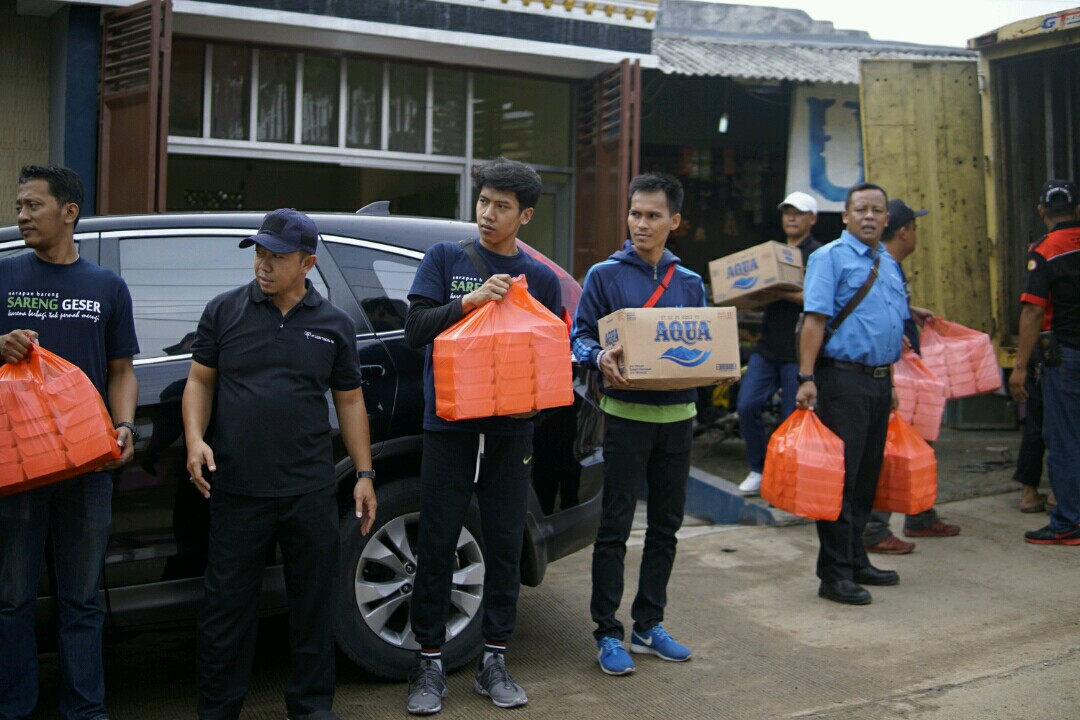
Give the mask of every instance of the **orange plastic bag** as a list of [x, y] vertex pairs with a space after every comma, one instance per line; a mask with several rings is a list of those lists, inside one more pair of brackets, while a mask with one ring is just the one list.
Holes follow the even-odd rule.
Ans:
[[448, 421], [507, 415], [573, 404], [573, 394], [569, 338], [565, 324], [528, 293], [525, 276], [520, 276], [513, 281], [507, 294], [501, 302], [489, 302], [444, 331], [435, 339], [433, 353], [436, 415]]
[[937, 466], [935, 452], [902, 417], [895, 412], [890, 415], [885, 451], [876, 494], [873, 503], [874, 509], [907, 514], [915, 514], [931, 509], [936, 501], [937, 483]]
[[893, 376], [894, 387], [899, 400], [899, 413], [926, 441], [934, 441], [939, 437], [946, 400], [944, 384], [933, 372], [929, 370], [916, 353], [906, 349], [894, 367]]
[[946, 398], [953, 399], [992, 392], [1002, 388], [1001, 374], [992, 342], [989, 335], [940, 318], [933, 318], [926, 323], [920, 338], [923, 363], [945, 384]]
[[0, 364], [0, 495], [7, 495], [69, 478], [94, 470], [121, 455], [112, 421], [96, 388], [79, 368], [36, 344], [23, 362]]
[[768, 444], [760, 496], [774, 506], [793, 514], [819, 520], [836, 520], [839, 516], [843, 497], [844, 469], [843, 441], [824, 425], [813, 411], [797, 408], [789, 418], [774, 431]]

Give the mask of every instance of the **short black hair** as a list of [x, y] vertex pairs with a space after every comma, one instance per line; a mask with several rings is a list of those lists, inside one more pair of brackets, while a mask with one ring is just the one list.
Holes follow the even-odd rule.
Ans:
[[873, 183], [865, 182], [852, 186], [847, 192], [843, 209], [848, 210], [850, 207], [852, 197], [856, 192], [867, 191], [878, 191], [882, 193], [887, 203], [888, 203], [888, 196], [886, 191], [881, 187]]
[[81, 214], [84, 198], [84, 187], [81, 179], [76, 172], [66, 167], [50, 166], [26, 165], [21, 168], [18, 180], [19, 185], [35, 180], [45, 180], [48, 184], [50, 194], [55, 197], [61, 206], [71, 203], [78, 205]]
[[632, 202], [633, 195], [638, 192], [650, 193], [660, 191], [665, 194], [669, 211], [672, 216], [681, 212], [684, 194], [682, 185], [677, 178], [663, 173], [649, 173], [636, 176], [631, 180], [628, 190], [628, 199]]
[[496, 190], [514, 193], [519, 203], [519, 212], [535, 207], [542, 192], [542, 181], [539, 174], [526, 164], [503, 157], [499, 157], [495, 160], [479, 165], [474, 166], [471, 172], [475, 190], [480, 191], [485, 186]]

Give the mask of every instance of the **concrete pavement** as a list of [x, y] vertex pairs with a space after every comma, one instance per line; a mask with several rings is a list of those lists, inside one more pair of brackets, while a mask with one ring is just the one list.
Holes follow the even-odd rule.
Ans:
[[[1045, 522], [1044, 516], [1021, 515], [1015, 508], [1017, 491], [950, 503], [940, 510], [964, 529], [958, 538], [920, 540], [915, 554], [897, 557], [873, 556], [875, 564], [901, 572], [900, 586], [873, 589], [873, 605], [848, 607], [818, 599], [813, 572], [817, 543], [813, 526], [717, 526], [691, 523], [684, 529], [671, 586], [667, 628], [696, 651], [693, 660], [682, 665], [639, 656], [637, 674], [615, 678], [601, 674], [596, 664], [588, 610], [590, 552], [586, 550], [552, 565], [542, 586], [523, 589], [519, 612], [519, 627], [509, 655], [510, 668], [530, 694], [530, 705], [510, 716], [582, 720], [614, 718], [786, 718], [958, 720], [1050, 719], [1080, 717], [1080, 605], [1077, 601], [1080, 548], [1031, 546], [1022, 542], [1022, 532]], [[107, 658], [109, 704], [113, 720], [191, 718], [195, 712], [194, 645], [190, 629], [108, 637]], [[256, 676], [243, 717], [281, 720], [285, 713], [280, 689], [287, 676], [285, 621], [275, 618], [262, 624]], [[396, 718], [404, 716], [405, 684], [377, 682], [340, 661], [335, 709], [343, 718]], [[506, 718], [506, 713], [473, 693], [471, 671], [451, 676], [451, 695], [440, 718]], [[55, 655], [45, 654], [41, 718], [55, 718]], [[627, 590], [634, 588], [642, 538], [638, 532], [628, 554]]]

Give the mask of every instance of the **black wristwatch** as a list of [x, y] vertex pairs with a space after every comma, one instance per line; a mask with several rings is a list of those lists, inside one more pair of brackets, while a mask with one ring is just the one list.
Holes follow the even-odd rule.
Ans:
[[815, 382], [815, 378], [814, 374], [805, 375], [801, 373], [797, 373], [797, 381], [799, 385], [808, 382]]
[[361, 471], [359, 469], [356, 473], [356, 480], [365, 479], [369, 479], [374, 481], [376, 477], [376, 472], [373, 470], [365, 470]]
[[122, 427], [129, 429], [132, 435], [134, 441], [138, 441], [140, 439], [140, 435], [136, 427], [133, 423], [124, 421], [125, 422], [116, 423], [114, 427], [118, 429]]

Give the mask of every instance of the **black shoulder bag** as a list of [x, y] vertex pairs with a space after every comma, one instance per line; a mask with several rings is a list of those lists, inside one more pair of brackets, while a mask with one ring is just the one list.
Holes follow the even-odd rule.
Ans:
[[490, 268], [485, 260], [481, 257], [476, 248], [474, 239], [464, 239], [459, 241], [459, 245], [469, 258], [480, 277], [482, 282], [486, 282], [492, 275]]

